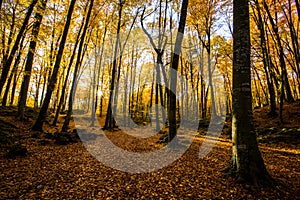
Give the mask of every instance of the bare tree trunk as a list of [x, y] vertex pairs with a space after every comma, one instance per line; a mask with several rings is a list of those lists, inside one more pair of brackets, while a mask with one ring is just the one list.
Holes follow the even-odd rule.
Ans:
[[27, 56], [25, 68], [23, 80], [19, 97], [18, 108], [17, 118], [20, 120], [24, 120], [24, 113], [27, 99], [27, 95], [30, 81], [33, 63], [35, 51], [36, 51], [36, 46], [40, 28], [43, 17], [42, 13], [44, 12], [46, 8], [47, 0], [40, 0], [40, 5], [37, 7], [39, 8], [35, 16], [34, 22], [32, 30], [32, 37], [29, 46], [29, 48]]
[[[21, 76], [21, 72], [23, 70], [24, 62], [21, 66], [20, 70], [19, 70], [20, 72], [18, 73], [17, 74], [18, 70], [16, 70], [16, 74], [15, 72], [13, 79], [13, 83], [12, 87], [11, 96], [10, 105], [13, 105], [15, 96], [16, 89], [18, 84], [19, 77]], [[21, 56], [20, 54], [18, 57]], [[15, 63], [17, 61], [16, 59]], [[16, 58], [19, 59], [21, 58]]]
[[[288, 79], [287, 73], [286, 64], [284, 56], [284, 51], [281, 40], [278, 30], [277, 24], [277, 13], [275, 13], [276, 25], [275, 23], [272, 16], [271, 15], [269, 8], [265, 1], [266, 0], [263, 0], [263, 5], [268, 15], [269, 19], [270, 22], [276, 38], [277, 44], [279, 51], [279, 57], [281, 69], [281, 80], [284, 88], [285, 88], [287, 100], [289, 103], [294, 101], [290, 86]], [[282, 95], [284, 95], [284, 92], [282, 92]]]
[[268, 50], [266, 46], [265, 29], [264, 23], [261, 12], [259, 2], [258, 4], [258, 0], [256, 3], [256, 7], [258, 14], [258, 26], [260, 33], [260, 44], [262, 49], [263, 57], [264, 71], [265, 71], [268, 88], [270, 97], [270, 110], [269, 115], [273, 117], [276, 116], [276, 102], [275, 97], [276, 99], [272, 78], [270, 78], [270, 58]]
[[[2, 64], [5, 64], [9, 55], [10, 50], [12, 42], [13, 42], [13, 38], [15, 30], [16, 14], [16, 6], [13, 6], [12, 9], [11, 23], [8, 37], [7, 46], [6, 43], [5, 35], [6, 33], [6, 29], [4, 25], [4, 29], [2, 35], [3, 54]], [[26, 31], [26, 29], [24, 32], [25, 35]]]
[[[15, 60], [12, 71], [7, 81], [7, 85], [3, 96], [2, 102], [2, 106], [6, 106], [7, 105], [8, 95], [10, 90], [11, 82], [13, 79], [13, 77], [16, 77], [16, 73], [17, 73], [18, 66], [20, 62], [23, 51], [23, 45], [25, 37], [22, 37], [22, 40], [21, 40], [19, 49], [18, 54]], [[11, 94], [14, 96], [15, 88], [13, 88]]]
[[76, 54], [76, 50], [78, 45], [81, 32], [83, 27], [83, 23], [82, 23], [79, 30], [74, 47], [72, 54], [70, 58], [69, 63], [65, 77], [64, 83], [63, 84], [60, 98], [59, 102], [52, 125], [55, 126], [56, 126], [58, 120], [59, 114], [61, 110], [63, 104], [65, 100], [65, 97], [67, 93], [66, 90], [69, 76], [74, 59]]
[[233, 71], [233, 108], [232, 131], [232, 162], [230, 166], [226, 171], [235, 176], [238, 182], [244, 182], [251, 183], [255, 185], [270, 183], [271, 178], [266, 169], [261, 155], [258, 146], [254, 129], [252, 109], [251, 77], [250, 66], [250, 29], [248, 0], [234, 0], [233, 5], [234, 15], [233, 20], [234, 48]]
[[120, 41], [120, 37], [121, 23], [123, 9], [124, 3], [122, 0], [119, 0], [119, 6], [118, 19], [117, 32], [115, 45], [114, 50], [113, 62], [111, 78], [110, 87], [110, 92], [108, 105], [107, 110], [105, 123], [104, 128], [104, 130], [109, 130], [114, 131], [112, 130], [116, 127], [116, 123], [112, 112], [113, 107], [112, 103], [113, 99], [113, 92], [115, 88], [115, 81], [117, 69], [117, 54], [119, 46]]
[[81, 36], [79, 45], [78, 50], [77, 58], [75, 66], [72, 84], [69, 96], [68, 109], [66, 117], [61, 131], [63, 132], [67, 132], [69, 125], [70, 119], [71, 121], [71, 116], [73, 108], [73, 104], [76, 91], [76, 87], [78, 75], [78, 71], [81, 64], [83, 58], [82, 55], [83, 48], [86, 34], [89, 24], [90, 17], [91, 15], [94, 2], [94, 0], [90, 0], [90, 4], [86, 19], [85, 24], [83, 30], [83, 32]]
[[179, 57], [181, 52], [181, 48], [182, 42], [186, 21], [188, 5], [189, 0], [183, 0], [182, 2], [180, 19], [179, 24], [178, 33], [176, 39], [175, 45], [175, 49], [173, 55], [173, 59], [171, 67], [174, 71], [172, 72], [171, 70], [170, 89], [171, 89], [169, 95], [170, 108], [169, 113], [169, 141], [170, 141], [176, 136], [177, 130], [176, 109], [177, 111], [176, 96], [177, 76], [174, 72], [178, 70], [179, 61]]
[[36, 5], [37, 1], [38, 0], [32, 0], [31, 4], [29, 6], [24, 20], [17, 36], [14, 44], [8, 58], [3, 65], [0, 80], [0, 96], [1, 96], [4, 85], [7, 79], [8, 74], [16, 52], [18, 48], [19, 44], [27, 26], [31, 15], [35, 5]]
[[[38, 110], [37, 109], [39, 108], [39, 101], [38, 101], [39, 99], [40, 89], [42, 76], [40, 72], [40, 74], [36, 76], [38, 76], [36, 83], [36, 89], [34, 101], [34, 109]], [[41, 66], [43, 66], [44, 61], [43, 60]]]
[[67, 37], [71, 21], [72, 14], [74, 9], [76, 0], [71, 0], [67, 16], [67, 20], [64, 29], [63, 33], [58, 52], [57, 54], [55, 63], [51, 78], [47, 88], [47, 92], [41, 108], [37, 119], [35, 123], [32, 128], [32, 130], [37, 131], [43, 131], [43, 125], [45, 121], [47, 114], [48, 109], [52, 94], [55, 87], [57, 81], [57, 77], [60, 66], [61, 61], [64, 50], [65, 44]]

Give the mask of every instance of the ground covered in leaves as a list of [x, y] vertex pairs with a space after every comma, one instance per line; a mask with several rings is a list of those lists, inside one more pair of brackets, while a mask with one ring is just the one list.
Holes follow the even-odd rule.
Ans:
[[[67, 141], [59, 139], [58, 128], [54, 128], [46, 124], [44, 133], [31, 133], [30, 128], [36, 114], [34, 110], [27, 109], [26, 122], [19, 122], [14, 119], [15, 107], [0, 107], [0, 199], [298, 199], [300, 192], [300, 151], [299, 146], [300, 130], [300, 106], [298, 102], [291, 105], [286, 105], [284, 114], [286, 125], [278, 125], [278, 119], [271, 119], [267, 117], [267, 108], [262, 108], [254, 112], [260, 146], [266, 166], [270, 174], [279, 184], [271, 188], [255, 188], [249, 185], [242, 185], [236, 184], [234, 179], [223, 177], [220, 171], [228, 165], [230, 159], [231, 149], [230, 139], [226, 135], [230, 127], [230, 122], [226, 123], [224, 133], [212, 150], [205, 158], [199, 158], [199, 150], [204, 139], [202, 134], [198, 135], [191, 146], [182, 157], [170, 165], [160, 170], [148, 173], [136, 174], [125, 173], [108, 167], [101, 163], [89, 153], [81, 142], [71, 138]], [[156, 135], [146, 140], [137, 139], [131, 137], [124, 140], [125, 134], [120, 131], [106, 134], [115, 144], [125, 149], [137, 152], [148, 151], [161, 148], [163, 144], [157, 143], [161, 135]], [[13, 150], [18, 151], [18, 156], [9, 155]]]

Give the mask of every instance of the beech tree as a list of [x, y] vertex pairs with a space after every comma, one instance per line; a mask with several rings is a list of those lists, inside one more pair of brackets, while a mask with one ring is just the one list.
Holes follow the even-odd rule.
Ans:
[[66, 117], [62, 128], [62, 132], [66, 132], [68, 129], [69, 123], [71, 119], [71, 113], [72, 115], [74, 97], [76, 92], [76, 83], [78, 78], [78, 74], [79, 68], [82, 62], [82, 53], [84, 45], [86, 34], [89, 26], [89, 22], [92, 11], [94, 0], [91, 0], [90, 3], [89, 8], [86, 19], [82, 34], [80, 40], [79, 48], [76, 62], [74, 72], [71, 90], [70, 92], [68, 106], [67, 116]]
[[269, 111], [270, 116], [276, 116], [276, 108], [275, 93], [273, 81], [270, 74], [271, 61], [268, 49], [267, 50], [266, 37], [265, 30], [265, 26], [262, 15], [260, 6], [258, 0], [255, 1], [255, 6], [257, 13], [257, 17], [254, 12], [253, 16], [257, 24], [259, 30], [260, 42], [260, 46], [262, 53], [263, 62], [264, 70], [268, 87], [270, 99], [269, 98], [270, 104], [270, 113]]
[[252, 102], [250, 59], [250, 32], [249, 13], [248, 0], [233, 0], [233, 42], [234, 46], [233, 63], [233, 94], [232, 129], [232, 158], [231, 165], [224, 171], [227, 173], [236, 177], [238, 182], [247, 182], [255, 184], [253, 185], [267, 184], [271, 183], [272, 179], [265, 167], [261, 154], [259, 150], [253, 123]]
[[32, 68], [33, 64], [34, 56], [40, 28], [43, 17], [43, 12], [45, 11], [46, 7], [47, 0], [40, 0], [40, 5], [38, 6], [38, 10], [35, 16], [35, 21], [32, 30], [32, 34], [28, 52], [27, 56], [27, 60], [26, 62], [24, 76], [23, 81], [21, 87], [21, 91], [19, 96], [18, 109], [18, 115], [17, 117], [22, 120], [24, 117], [24, 111], [26, 104], [28, 90], [30, 81]]
[[[158, 18], [158, 30], [158, 34], [157, 43], [156, 45], [155, 40], [147, 30], [144, 24], [146, 18], [145, 14], [146, 8], [145, 6], [141, 17], [141, 25], [142, 29], [148, 38], [150, 43], [156, 54], [156, 63], [155, 69], [156, 73], [155, 96], [155, 112], [156, 130], [160, 132], [159, 115], [160, 115], [158, 106], [159, 102], [159, 96], [160, 98], [160, 105], [163, 107], [161, 108], [165, 107], [165, 103], [164, 103], [166, 95], [164, 95], [163, 90], [163, 86], [162, 88], [161, 82], [167, 82], [166, 73], [164, 68], [163, 58], [166, 48], [166, 46], [168, 42], [168, 37], [166, 36], [167, 20], [168, 1], [166, 1], [164, 11], [163, 8], [163, 1], [161, 0], [158, 3], [158, 11], [159, 9]], [[161, 111], [162, 119], [166, 119], [165, 113]], [[165, 92], [167, 95], [168, 91], [167, 87]], [[160, 77], [162, 73], [163, 77]]]
[[62, 37], [58, 52], [56, 58], [55, 64], [53, 70], [50, 81], [48, 85], [46, 94], [41, 108], [37, 119], [32, 128], [32, 130], [37, 131], [42, 131], [43, 125], [46, 118], [48, 109], [52, 94], [54, 90], [57, 80], [58, 73], [60, 66], [61, 61], [68, 33], [71, 22], [72, 14], [74, 10], [76, 0], [72, 0], [70, 4], [67, 17], [67, 21], [66, 21]]
[[25, 17], [22, 25], [16, 37], [15, 43], [14, 44], [7, 59], [4, 59], [3, 61], [3, 65], [1, 73], [0, 82], [0, 96], [1, 96], [3, 88], [7, 79], [10, 69], [12, 63], [19, 46], [19, 44], [23, 35], [26, 30], [26, 28], [30, 19], [30, 17], [37, 2], [37, 0], [33, 0], [29, 6]]
[[[179, 70], [178, 69], [180, 52], [181, 52], [181, 47], [183, 38], [182, 36], [184, 33], [184, 31], [186, 23], [187, 12], [188, 6], [188, 0], [184, 0], [182, 1], [181, 14], [179, 24], [178, 34], [177, 35], [175, 45], [175, 50], [173, 54], [173, 58], [171, 68], [175, 71]], [[177, 82], [177, 78], [176, 74], [172, 73], [171, 72], [170, 88], [171, 86], [170, 97], [170, 106], [168, 118], [169, 118], [169, 125], [170, 123], [169, 130], [169, 140], [173, 139], [176, 135], [177, 130], [176, 111], [176, 94], [173, 93], [176, 91]]]

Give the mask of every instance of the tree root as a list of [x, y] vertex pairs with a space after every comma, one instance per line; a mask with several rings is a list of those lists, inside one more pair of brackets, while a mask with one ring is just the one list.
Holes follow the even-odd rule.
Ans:
[[260, 173], [259, 171], [255, 170], [251, 170], [251, 172], [247, 175], [246, 176], [239, 173], [236, 169], [231, 163], [229, 166], [222, 170], [219, 171], [223, 173], [222, 176], [225, 178], [233, 177], [234, 178], [236, 183], [238, 184], [247, 185], [251, 185], [255, 187], [256, 188], [262, 188], [260, 187], [266, 188], [270, 187], [272, 188], [276, 188], [276, 186], [284, 183], [281, 183], [271, 177], [268, 173], [269, 172], [264, 172]]

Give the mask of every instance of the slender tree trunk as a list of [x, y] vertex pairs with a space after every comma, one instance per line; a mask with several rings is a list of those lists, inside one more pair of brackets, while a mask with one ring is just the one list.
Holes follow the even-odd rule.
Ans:
[[[185, 109], [184, 103], [185, 95], [181, 95], [181, 112], [183, 116], [185, 112], [184, 107]], [[183, 76], [184, 73], [184, 63], [182, 55], [180, 58], [180, 71]], [[181, 82], [180, 87], [181, 85], [181, 91], [184, 91], [185, 87], [185, 83], [187, 81], [187, 77], [185, 82], [184, 79], [183, 81], [183, 77], [180, 81]], [[170, 109], [170, 104], [169, 106], [169, 111]]]
[[32, 0], [31, 4], [29, 6], [24, 20], [17, 36], [14, 44], [8, 58], [3, 65], [3, 66], [0, 79], [0, 96], [1, 96], [4, 85], [7, 79], [8, 74], [16, 52], [18, 48], [19, 44], [24, 33], [28, 23], [33, 10], [37, 2], [37, 0]]
[[98, 61], [97, 50], [96, 45], [94, 46], [95, 50], [95, 60], [94, 69], [92, 71], [93, 75], [92, 76], [93, 80], [91, 85], [92, 93], [92, 97], [91, 101], [92, 101], [91, 120], [91, 127], [94, 127], [96, 118], [97, 104], [97, 95], [98, 85], [96, 79], [100, 77], [98, 77], [99, 72], [98, 72], [97, 68], [100, 69], [100, 66], [98, 66]]
[[[25, 38], [26, 37], [22, 37], [22, 40], [21, 40], [19, 49], [18, 54], [15, 60], [12, 71], [7, 81], [7, 86], [5, 90], [5, 92], [3, 96], [2, 102], [2, 106], [6, 106], [7, 105], [8, 95], [10, 90], [11, 82], [13, 79], [13, 77], [16, 77], [16, 73], [17, 73], [18, 66], [20, 62], [23, 51], [23, 45]], [[14, 99], [14, 92], [15, 92], [14, 88], [13, 88], [11, 93]]]
[[[39, 107], [39, 100], [38, 102], [39, 98], [40, 90], [42, 75], [41, 77], [41, 72], [38, 76], [36, 85], [36, 89], [34, 103], [34, 109], [36, 109], [36, 111]], [[42, 67], [44, 62], [45, 61], [42, 61]]]
[[[134, 57], [134, 53], [136, 54], [135, 59], [132, 60], [133, 64], [134, 63], [131, 67], [130, 72], [130, 78], [131, 76], [130, 84], [131, 82], [130, 87], [131, 95], [129, 97], [128, 110], [129, 108], [129, 114], [131, 118], [135, 118], [133, 117], [134, 113], [134, 110], [136, 110], [134, 103], [134, 91], [136, 80], [137, 61], [137, 52], [133, 52], [132, 57], [133, 59]], [[129, 123], [132, 121], [129, 121], [128, 125], [132, 125]], [[138, 50], [133, 50], [136, 51]], [[129, 116], [128, 117], [129, 119]]]
[[47, 90], [46, 95], [41, 108], [37, 119], [35, 123], [32, 128], [32, 130], [37, 131], [43, 131], [43, 125], [46, 119], [48, 109], [52, 94], [54, 90], [57, 81], [57, 77], [59, 70], [62, 57], [64, 50], [65, 45], [71, 21], [72, 14], [74, 9], [76, 0], [71, 0], [67, 16], [67, 18], [62, 37], [56, 59], [54, 67], [50, 81], [47, 87]]
[[69, 64], [67, 70], [65, 78], [63, 85], [59, 102], [52, 125], [55, 126], [56, 126], [58, 120], [59, 114], [60, 112], [65, 99], [66, 94], [67, 94], [66, 90], [68, 82], [68, 80], [72, 65], [76, 54], [76, 50], [78, 45], [81, 32], [81, 31], [83, 27], [83, 23], [82, 23], [79, 30], [74, 47], [72, 54], [70, 58]]
[[[253, 79], [255, 80], [253, 80], [255, 87], [255, 91], [257, 99], [257, 106], [261, 107], [262, 103], [261, 101], [260, 94], [257, 84], [257, 81], [254, 77]], [[258, 74], [256, 73], [256, 78], [257, 76], [258, 78]], [[255, 72], [258, 72], [256, 70], [255, 70]]]
[[170, 109], [169, 112], [169, 141], [170, 141], [176, 136], [177, 130], [176, 109], [177, 111], [176, 104], [176, 94], [177, 80], [177, 76], [174, 72], [178, 70], [179, 61], [179, 57], [181, 53], [181, 48], [184, 32], [186, 21], [188, 5], [189, 0], [183, 0], [182, 2], [181, 9], [181, 13], [180, 17], [178, 33], [176, 39], [175, 45], [175, 49], [173, 55], [173, 61], [171, 67], [172, 71], [171, 72], [170, 86], [171, 90], [169, 94]]
[[[155, 69], [153, 69], [152, 78], [151, 88], [150, 97], [150, 101], [149, 108], [150, 116], [153, 116], [153, 107], [152, 109], [153, 103], [154, 90], [155, 78]], [[150, 122], [150, 123], [151, 128], [153, 124], [152, 123], [152, 119]]]
[[[106, 24], [103, 35], [101, 48], [100, 53], [100, 57], [98, 70], [97, 75], [97, 83], [96, 81], [97, 87], [96, 92], [95, 109], [95, 113], [96, 115], [97, 107], [99, 99], [100, 98], [100, 117], [102, 117], [102, 110], [103, 96], [102, 92], [103, 86], [103, 81], [104, 67], [102, 67], [103, 59], [103, 55], [105, 42], [106, 38], [107, 28], [108, 24]], [[93, 116], [95, 114], [92, 114], [92, 120], [95, 120], [96, 116], [97, 115]], [[99, 90], [101, 93], [101, 95], [99, 97]], [[102, 69], [102, 76], [100, 76], [101, 71]], [[100, 78], [101, 77], [102, 80], [100, 80]], [[99, 87], [100, 85], [101, 83], [101, 87]], [[92, 123], [94, 123], [93, 121]]]
[[[11, 23], [8, 37], [7, 46], [6, 43], [5, 35], [6, 33], [6, 29], [4, 25], [4, 29], [2, 35], [3, 53], [2, 65], [3, 64], [5, 64], [9, 55], [10, 49], [11, 49], [11, 45], [13, 41], [13, 38], [15, 30], [16, 14], [16, 6], [13, 6], [12, 9]], [[25, 35], [26, 31], [26, 29], [24, 32]]]
[[[18, 71], [18, 69], [16, 69], [16, 73], [14, 73], [13, 82], [11, 93], [10, 105], [13, 105], [15, 97], [16, 90], [19, 78], [21, 74], [21, 72], [17, 73]], [[19, 56], [16, 58], [15, 64], [17, 64], [16, 61], [18, 61], [18, 59], [20, 63], [19, 57], [21, 57], [21, 55], [17, 55]], [[22, 71], [23, 65], [22, 66], [20, 70], [21, 71]]]
[[113, 99], [113, 94], [115, 87], [115, 81], [117, 69], [117, 54], [119, 46], [120, 41], [120, 37], [121, 23], [123, 8], [124, 4], [125, 3], [121, 1], [123, 0], [119, 0], [119, 7], [118, 18], [117, 33], [114, 51], [113, 62], [110, 86], [110, 92], [108, 105], [107, 110], [106, 118], [104, 128], [104, 130], [111, 130], [111, 131], [116, 127], [116, 123], [112, 112], [113, 107], [112, 103]]
[[[266, 0], [263, 0], [263, 5], [268, 15], [270, 23], [271, 23], [276, 39], [279, 51], [279, 57], [281, 69], [282, 78], [281, 78], [283, 82], [283, 87], [285, 87], [286, 94], [287, 96], [287, 100], [289, 103], [294, 101], [290, 86], [288, 79], [287, 73], [286, 64], [284, 56], [284, 51], [281, 40], [278, 30], [278, 23], [275, 24], [275, 23], [272, 17], [268, 6], [265, 1]], [[276, 20], [277, 18], [277, 12], [276, 14]]]
[[211, 104], [211, 112], [212, 114], [211, 119], [212, 119], [217, 116], [216, 111], [215, 100], [214, 89], [212, 77], [213, 73], [211, 67], [211, 35], [209, 27], [207, 31], [208, 42], [207, 40], [208, 44], [206, 45], [208, 57], [208, 67], [209, 83], [210, 90]]
[[63, 132], [67, 132], [71, 118], [73, 108], [73, 104], [76, 91], [76, 87], [78, 75], [78, 71], [80, 66], [83, 59], [82, 54], [85, 38], [86, 34], [89, 24], [90, 17], [91, 15], [94, 2], [94, 0], [90, 0], [90, 4], [86, 19], [85, 23], [81, 37], [78, 49], [77, 60], [75, 66], [72, 84], [71, 89], [69, 96], [68, 109], [66, 117], [61, 131]]
[[35, 52], [36, 50], [36, 46], [40, 28], [43, 17], [42, 13], [44, 12], [46, 8], [47, 0], [40, 0], [40, 5], [38, 6], [38, 10], [35, 16], [34, 22], [32, 30], [32, 37], [29, 46], [29, 48], [27, 56], [25, 68], [23, 80], [19, 97], [18, 108], [17, 118], [20, 120], [24, 120], [24, 113], [27, 99], [27, 95], [30, 82], [31, 75], [34, 57]]
[[45, 93], [47, 82], [47, 76], [48, 70], [46, 66], [44, 66], [43, 75], [43, 81], [42, 92], [40, 100], [40, 103], [38, 104], [42, 105]]
[[[263, 81], [262, 81], [256, 68], [254, 67], [253, 69], [259, 82], [260, 88], [261, 88], [263, 93], [266, 100], [266, 104], [269, 105], [269, 100], [268, 95], [264, 88]], [[258, 92], [259, 96], [258, 94], [258, 98], [262, 98], [261, 97], [260, 93]], [[258, 90], [259, 91], [259, 87], [257, 85], [257, 92]], [[261, 101], [260, 101], [261, 103], [263, 102]], [[255, 84], [257, 84], [256, 82]]]

